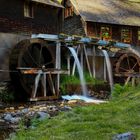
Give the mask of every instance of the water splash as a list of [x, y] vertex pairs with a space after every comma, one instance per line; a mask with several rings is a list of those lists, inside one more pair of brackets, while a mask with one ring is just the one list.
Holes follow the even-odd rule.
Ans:
[[98, 104], [102, 103], [106, 103], [108, 101], [99, 100], [94, 98], [90, 98], [85, 96], [76, 95], [68, 96], [70, 95], [66, 95], [61, 97], [65, 100], [69, 100], [67, 101], [72, 100], [81, 100], [86, 102], [87, 103], [94, 103]]
[[88, 91], [86, 86], [84, 77], [83, 73], [83, 69], [82, 69], [78, 58], [76, 52], [74, 48], [70, 47], [68, 47], [73, 56], [75, 60], [75, 64], [76, 63], [79, 75], [82, 88], [83, 95], [86, 96], [88, 95]]
[[113, 88], [113, 84], [114, 84], [113, 80], [113, 76], [112, 72], [111, 63], [109, 57], [109, 56], [106, 50], [102, 50], [103, 54], [104, 54], [106, 63], [107, 69], [109, 80], [110, 88], [112, 92]]

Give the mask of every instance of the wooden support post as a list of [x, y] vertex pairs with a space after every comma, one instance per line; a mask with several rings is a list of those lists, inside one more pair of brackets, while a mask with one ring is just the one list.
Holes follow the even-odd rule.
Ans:
[[93, 46], [93, 57], [92, 55], [93, 59], [92, 57], [93, 67], [93, 77], [96, 78], [96, 72], [95, 65], [96, 67], [95, 58], [96, 60], [95, 56], [96, 56], [95, 46]]
[[55, 95], [56, 95], [55, 89], [52, 78], [51, 73], [48, 74], [49, 80], [49, 85], [54, 96]]
[[104, 59], [104, 81], [108, 80], [107, 79], [107, 71], [105, 57]]
[[39, 72], [35, 78], [35, 82], [32, 92], [32, 97], [35, 98], [36, 96], [38, 86], [40, 79], [41, 73], [42, 75], [42, 70], [39, 70]]
[[44, 96], [44, 97], [48, 96], [46, 94], [46, 75], [47, 74], [43, 73], [41, 81], [42, 83]]
[[70, 56], [68, 56], [67, 59], [67, 63], [68, 75], [70, 75]]
[[132, 87], [136, 86], [135, 85], [136, 78], [134, 77], [132, 77]]
[[[58, 40], [56, 43], [56, 69], [59, 69], [60, 71], [61, 67], [61, 44]], [[59, 94], [60, 80], [60, 74], [58, 71], [56, 85], [56, 90], [58, 96]]]
[[91, 68], [90, 69], [89, 59], [88, 58], [86, 48], [84, 43], [83, 50], [84, 48], [84, 50], [86, 61], [88, 69], [90, 76], [91, 77], [92, 77]]
[[130, 75], [126, 80], [125, 85], [126, 86], [130, 80], [131, 79]]

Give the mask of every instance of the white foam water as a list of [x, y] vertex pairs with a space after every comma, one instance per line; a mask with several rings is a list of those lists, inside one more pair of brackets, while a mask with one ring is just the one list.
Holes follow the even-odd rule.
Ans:
[[110, 88], [112, 92], [113, 88], [113, 84], [114, 84], [113, 80], [113, 76], [112, 72], [111, 63], [109, 57], [109, 56], [106, 50], [102, 50], [103, 54], [104, 54], [106, 63], [107, 69], [109, 80]]
[[79, 60], [77, 56], [77, 54], [74, 48], [70, 47], [68, 47], [74, 58], [75, 62], [76, 63], [79, 75], [82, 88], [83, 95], [86, 96], [88, 95], [88, 91], [86, 85], [83, 73], [83, 70], [80, 64]]
[[64, 95], [66, 96], [62, 96], [62, 99], [70, 101], [71, 100], [81, 100], [87, 103], [94, 103], [98, 104], [102, 103], [106, 103], [107, 101], [100, 100], [88, 97], [80, 95], [74, 95], [70, 96], [68, 95]]

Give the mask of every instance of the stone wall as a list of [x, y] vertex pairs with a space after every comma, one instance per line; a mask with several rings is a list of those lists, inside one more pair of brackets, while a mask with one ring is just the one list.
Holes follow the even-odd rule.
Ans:
[[11, 50], [15, 45], [16, 44], [21, 40], [28, 38], [29, 38], [29, 36], [21, 35], [14, 34], [10, 33], [0, 33], [0, 83], [1, 81], [10, 80], [9, 77], [9, 72], [8, 74], [9, 66], [9, 56], [11, 52]]
[[84, 27], [82, 23], [81, 17], [75, 14], [72, 16], [68, 17], [64, 19], [63, 28], [63, 32], [66, 34], [72, 35], [76, 35], [85, 36], [85, 32]]

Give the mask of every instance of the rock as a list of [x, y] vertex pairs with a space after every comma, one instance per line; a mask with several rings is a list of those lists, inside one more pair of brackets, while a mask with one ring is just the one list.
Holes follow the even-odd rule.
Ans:
[[25, 108], [23, 107], [25, 106], [21, 106], [17, 108], [20, 110]]
[[15, 110], [15, 108], [14, 107], [10, 107], [9, 110]]
[[0, 101], [0, 107], [3, 107], [3, 105]]
[[23, 114], [19, 109], [15, 114], [15, 116], [22, 116]]
[[21, 117], [13, 117], [12, 114], [9, 113], [4, 116], [4, 120], [13, 124], [17, 123], [16, 124], [21, 120]]
[[26, 109], [22, 109], [21, 112], [25, 114], [29, 112], [28, 108], [24, 108]]
[[0, 124], [5, 122], [5, 120], [1, 119], [0, 120]]
[[47, 110], [47, 107], [41, 107], [40, 106], [39, 111], [43, 111]]
[[53, 106], [48, 106], [47, 109], [49, 112], [53, 112], [58, 111], [58, 109], [55, 105]]
[[15, 117], [11, 118], [11, 121], [9, 121], [13, 124], [18, 124], [21, 119], [20, 117], [16, 117], [14, 118]]
[[50, 118], [50, 115], [47, 113], [43, 112], [39, 111], [41, 112], [37, 112], [37, 117], [39, 120], [43, 120], [47, 118]]
[[75, 104], [79, 101], [77, 100], [70, 100], [69, 99], [68, 104]]
[[11, 114], [9, 113], [5, 115], [4, 120], [10, 122], [11, 122], [12, 117], [13, 118]]
[[73, 109], [69, 106], [64, 106], [59, 109], [62, 111], [69, 111]]
[[126, 132], [128, 133], [119, 134], [115, 135], [112, 140], [136, 140], [136, 139], [135, 135], [131, 132]]

